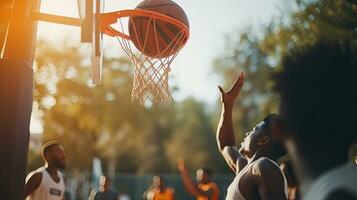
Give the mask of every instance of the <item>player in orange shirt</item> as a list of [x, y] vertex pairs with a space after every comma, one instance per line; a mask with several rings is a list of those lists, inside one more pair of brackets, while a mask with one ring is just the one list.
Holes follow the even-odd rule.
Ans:
[[193, 183], [193, 182], [188, 173], [185, 167], [184, 161], [180, 159], [178, 163], [178, 170], [180, 171], [185, 187], [188, 191], [188, 192], [197, 197], [197, 200], [218, 200], [219, 198], [219, 194], [220, 192], [218, 187], [215, 183], [211, 181], [211, 177], [212, 173], [208, 168], [202, 168], [197, 170], [196, 173], [196, 179], [198, 183], [198, 184]]
[[174, 200], [174, 191], [172, 188], [166, 187], [166, 185], [163, 178], [159, 176], [154, 176], [152, 186], [145, 192], [144, 193], [143, 198], [147, 200]]

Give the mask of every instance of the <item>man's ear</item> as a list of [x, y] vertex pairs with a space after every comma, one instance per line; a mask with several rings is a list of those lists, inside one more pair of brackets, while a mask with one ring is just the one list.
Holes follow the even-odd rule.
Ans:
[[270, 142], [270, 138], [268, 136], [264, 136], [258, 140], [258, 145], [261, 146], [262, 146], [269, 143]]

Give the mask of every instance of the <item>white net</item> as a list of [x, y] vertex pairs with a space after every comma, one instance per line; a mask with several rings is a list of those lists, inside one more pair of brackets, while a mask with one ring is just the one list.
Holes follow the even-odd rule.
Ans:
[[[153, 104], [160, 104], [172, 101], [172, 99], [168, 82], [170, 69], [170, 65], [186, 42], [187, 38], [183, 30], [179, 30], [175, 36], [170, 42], [165, 49], [160, 49], [158, 39], [156, 28], [157, 21], [162, 20], [151, 17], [145, 17], [149, 20], [147, 24], [147, 29], [153, 28], [153, 35], [148, 35], [150, 31], [146, 31], [146, 36], [139, 36], [134, 25], [135, 35], [130, 37], [144, 37], [145, 39], [140, 49], [144, 49], [147, 44], [147, 38], [155, 38], [155, 42], [156, 47], [151, 47], [157, 49], [157, 54], [153, 57], [145, 55], [142, 51], [138, 50], [130, 39], [121, 35], [116, 34], [116, 37], [120, 45], [125, 52], [134, 64], [134, 76], [132, 92], [132, 101], [136, 101], [143, 105], [148, 103]], [[112, 31], [118, 31], [128, 36], [128, 26], [124, 26], [124, 24], [133, 23], [132, 18], [119, 18], [117, 25], [116, 30], [111, 27], [107, 27]], [[165, 57], [164, 55], [170, 55]]]

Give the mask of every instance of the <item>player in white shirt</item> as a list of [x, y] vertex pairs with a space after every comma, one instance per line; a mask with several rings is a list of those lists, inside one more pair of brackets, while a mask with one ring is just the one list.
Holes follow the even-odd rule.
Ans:
[[65, 169], [65, 156], [63, 148], [57, 141], [52, 141], [45, 144], [42, 149], [42, 155], [45, 162], [45, 165], [42, 167], [29, 173], [26, 179], [25, 192], [25, 197], [28, 200], [64, 200], [65, 185], [62, 174], [59, 170]]

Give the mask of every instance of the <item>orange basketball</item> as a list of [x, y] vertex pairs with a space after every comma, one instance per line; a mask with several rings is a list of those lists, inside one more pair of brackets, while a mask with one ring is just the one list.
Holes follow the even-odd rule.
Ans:
[[[150, 18], [141, 16], [142, 17], [131, 17], [129, 21], [129, 33], [132, 41], [136, 48], [141, 51], [145, 55], [151, 57], [167, 57], [172, 55], [180, 49], [185, 42], [180, 42], [176, 44], [173, 41], [180, 32], [180, 29], [175, 25], [171, 23], [161, 20], [150, 20]], [[153, 11], [163, 14], [167, 15], [180, 21], [184, 23], [188, 28], [189, 26], [188, 19], [183, 9], [176, 3], [170, 0], [145, 0], [139, 4], [135, 9], [141, 9]]]

